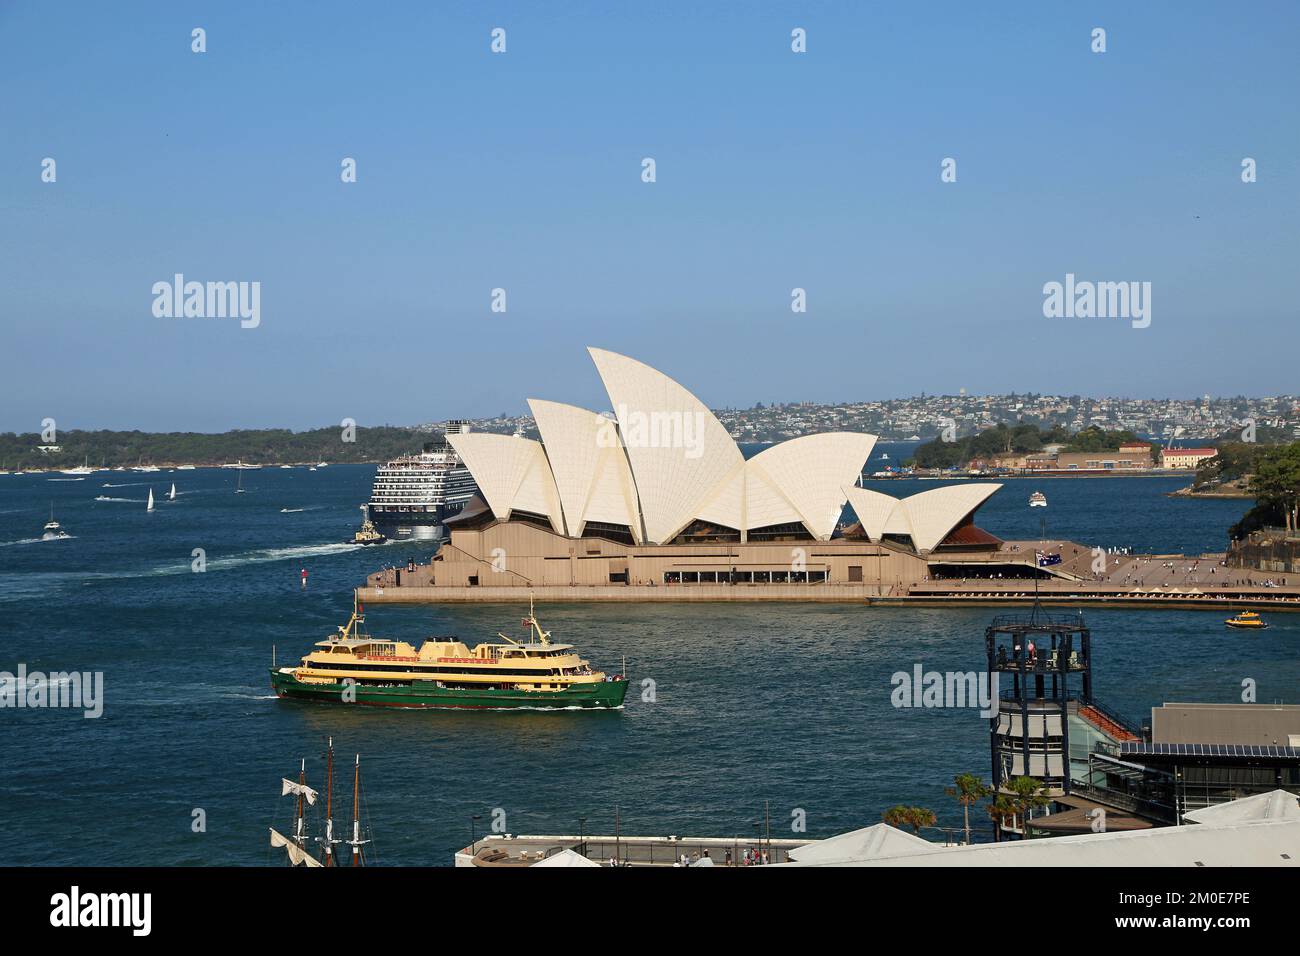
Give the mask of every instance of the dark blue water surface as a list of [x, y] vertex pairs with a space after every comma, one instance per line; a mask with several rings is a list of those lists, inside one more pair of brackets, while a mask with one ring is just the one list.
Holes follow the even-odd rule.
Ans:
[[[989, 774], [986, 725], [970, 711], [899, 711], [890, 706], [891, 673], [980, 668], [987, 609], [883, 609], [844, 605], [541, 606], [542, 623], [607, 670], [626, 658], [634, 689], [618, 712], [423, 712], [302, 705], [273, 699], [266, 676], [274, 648], [280, 662], [297, 657], [347, 619], [351, 589], [380, 564], [428, 558], [429, 546], [402, 543], [369, 550], [341, 544], [357, 525], [374, 467], [246, 471], [244, 495], [234, 495], [235, 472], [98, 473], [80, 481], [52, 481], [46, 476], [0, 476], [0, 669], [103, 671], [105, 714], [95, 721], [68, 710], [1, 710], [0, 823], [9, 864], [261, 864], [270, 860], [265, 828], [289, 823], [278, 785], [307, 756], [310, 782], [320, 785], [322, 740], [333, 734], [342, 761], [361, 752], [377, 862], [448, 865], [454, 848], [468, 843], [471, 815], [503, 810], [512, 833], [549, 832], [612, 831], [616, 805], [626, 833], [744, 836], [769, 802], [775, 834], [788, 834], [792, 810], [806, 811], [809, 835], [824, 836], [877, 821], [882, 810], [900, 801], [930, 806], [950, 825], [961, 815], [942, 789], [956, 772]], [[1258, 680], [1260, 700], [1300, 698], [1300, 618], [1277, 613], [1261, 635], [1227, 632], [1220, 613], [1093, 611], [1099, 697], [1136, 720], [1164, 700], [1239, 701], [1242, 678]], [[1049, 534], [1083, 542], [1159, 551], [1222, 550], [1225, 530], [1247, 503], [1166, 499], [1183, 479], [1052, 479], [1009, 482], [980, 512], [980, 524], [1002, 537], [1037, 537], [1042, 510], [1025, 507], [1033, 489], [1048, 495]], [[368, 622], [373, 632], [416, 640], [432, 632], [457, 632], [472, 643], [519, 631], [522, 606], [373, 608]], [[52, 501], [72, 540], [37, 542]], [[939, 486], [936, 482], [902, 481], [875, 486], [898, 496]], [[207, 572], [190, 570], [194, 548], [206, 550]], [[640, 681], [654, 680], [657, 701], [641, 700]], [[206, 833], [190, 827], [195, 808], [206, 812]], [[152, 515], [143, 504], [151, 485], [160, 502]], [[180, 494], [174, 503], [160, 499], [174, 479]]]

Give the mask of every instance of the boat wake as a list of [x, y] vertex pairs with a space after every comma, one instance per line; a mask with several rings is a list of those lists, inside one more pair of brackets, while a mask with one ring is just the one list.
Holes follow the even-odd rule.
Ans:
[[94, 501], [105, 502], [130, 503], [144, 503], [145, 499], [134, 499], [115, 497], [101, 495], [95, 497]]
[[223, 558], [209, 559], [207, 566], [210, 570], [214, 568], [227, 568], [278, 561], [312, 557], [320, 557], [346, 553], [358, 550], [365, 546], [349, 543], [311, 545], [285, 548], [263, 549]]
[[[190, 563], [168, 565], [132, 571], [86, 571], [0, 576], [0, 601], [4, 601], [49, 594], [51, 590], [76, 584], [88, 586], [116, 581], [193, 574]], [[343, 543], [260, 550], [223, 558], [208, 559], [207, 571], [233, 569], [256, 564], [346, 553], [360, 549], [360, 545]], [[0, 547], [43, 542], [41, 537], [0, 543]], [[64, 538], [50, 540], [74, 540], [76, 536], [70, 535]]]
[[77, 477], [75, 478], [48, 478], [47, 481], [56, 482], [71, 482], [84, 481], [85, 477]]

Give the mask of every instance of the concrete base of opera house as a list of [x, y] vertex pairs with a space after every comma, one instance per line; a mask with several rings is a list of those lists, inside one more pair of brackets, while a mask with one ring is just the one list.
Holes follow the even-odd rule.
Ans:
[[[751, 585], [704, 584], [675, 586], [601, 585], [577, 586], [544, 586], [531, 591], [537, 601], [561, 603], [624, 602], [661, 602], [680, 603], [707, 602], [864, 603], [876, 594], [876, 586], [848, 585], [759, 584]], [[402, 587], [366, 587], [358, 590], [359, 600], [369, 604], [479, 603], [506, 604], [528, 599], [529, 589], [520, 587], [475, 586], [471, 587]]]
[[[1014, 592], [970, 588], [951, 589], [942, 595], [922, 592], [881, 596], [874, 585], [831, 584], [815, 585], [740, 585], [712, 584], [663, 587], [628, 585], [546, 586], [530, 592], [538, 602], [569, 603], [854, 603], [882, 607], [989, 607], [1026, 606], [1034, 600], [1034, 592], [1023, 587]], [[1117, 592], [1091, 593], [1063, 582], [1041, 582], [1037, 599], [1045, 607], [1200, 610], [1226, 613], [1247, 610], [1300, 612], [1300, 593], [1240, 590], [1229, 596], [1203, 597], [1173, 594], [1162, 596]], [[416, 604], [459, 603], [509, 604], [521, 601], [528, 589], [517, 587], [365, 587], [358, 590], [359, 599], [366, 604]]]
[[[1227, 566], [1224, 555], [1105, 555], [1105, 571], [1094, 570], [1101, 553], [1071, 541], [997, 541], [980, 548], [945, 546], [921, 555], [891, 541], [874, 542], [850, 535], [826, 541], [700, 542], [637, 546], [593, 538], [569, 539], [532, 524], [506, 522], [479, 529], [457, 529], [429, 563], [386, 568], [369, 575], [358, 596], [369, 604], [517, 603], [531, 594], [539, 601], [565, 603], [608, 602], [728, 603], [741, 602], [855, 603], [901, 606], [1001, 606], [1029, 604], [1037, 594], [1043, 604], [1228, 611], [1243, 609], [1300, 610], [1300, 576]], [[1051, 554], [1054, 564], [1038, 568], [1038, 553]], [[789, 581], [796, 556], [802, 580]], [[744, 579], [729, 582], [723, 579], [732, 571]]]

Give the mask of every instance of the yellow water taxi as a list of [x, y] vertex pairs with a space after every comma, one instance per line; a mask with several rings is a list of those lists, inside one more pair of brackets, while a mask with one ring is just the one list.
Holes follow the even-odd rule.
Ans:
[[1243, 629], [1264, 629], [1269, 626], [1256, 612], [1250, 611], [1243, 611], [1233, 617], [1226, 620], [1225, 624], [1229, 627]]

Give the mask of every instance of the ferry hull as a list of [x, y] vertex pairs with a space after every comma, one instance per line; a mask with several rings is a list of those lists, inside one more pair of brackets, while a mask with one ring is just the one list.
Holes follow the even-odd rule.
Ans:
[[544, 708], [557, 709], [573, 708], [606, 709], [617, 708], [623, 704], [628, 682], [622, 680], [576, 685], [557, 691], [525, 691], [492, 689], [470, 690], [439, 688], [429, 681], [427, 689], [411, 684], [379, 687], [358, 684], [352, 687], [339, 683], [304, 683], [278, 668], [271, 670], [271, 686], [279, 697], [339, 704], [344, 703], [344, 690], [355, 690], [353, 704], [428, 709]]

